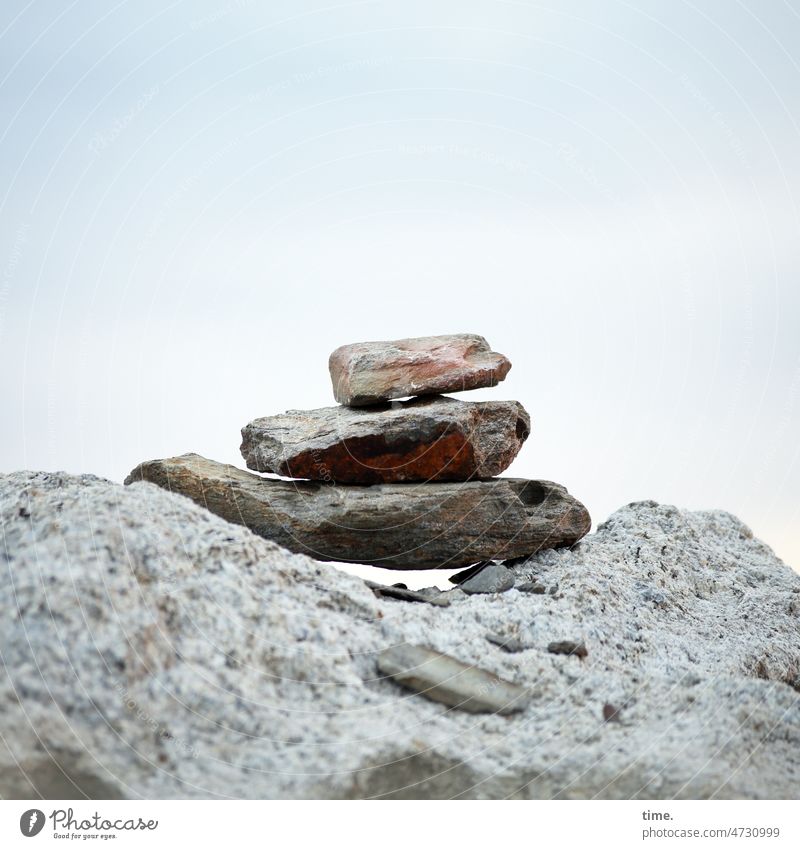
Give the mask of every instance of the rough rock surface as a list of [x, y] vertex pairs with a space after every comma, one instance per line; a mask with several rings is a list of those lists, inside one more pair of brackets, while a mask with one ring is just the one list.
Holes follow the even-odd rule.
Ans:
[[562, 487], [551, 482], [504, 478], [456, 483], [384, 484], [367, 487], [340, 487], [314, 482], [267, 479], [191, 454], [142, 463], [126, 478], [126, 483], [145, 480], [186, 496], [229, 521], [243, 524], [254, 532], [293, 551], [308, 554], [318, 559], [365, 563], [391, 568], [452, 568], [484, 560], [528, 554], [544, 547], [571, 545], [587, 533], [592, 522], [586, 509]]
[[411, 396], [439, 394], [494, 386], [504, 379], [511, 367], [511, 362], [503, 355], [492, 351], [485, 338], [474, 334], [456, 334], [344, 345], [334, 351], [328, 361], [335, 399], [341, 404], [360, 406]]
[[292, 477], [346, 484], [361, 484], [432, 481], [459, 481], [497, 476], [513, 461], [530, 432], [530, 419], [522, 405], [514, 401], [486, 402], [467, 402], [438, 396], [366, 408], [332, 407], [306, 411], [289, 411], [284, 414], [256, 419], [243, 428], [241, 452], [249, 469]]
[[[294, 555], [149, 483], [125, 488], [90, 476], [17, 472], [0, 476], [0, 650], [4, 667], [0, 682], [0, 796], [32, 796], [40, 787], [51, 797], [284, 797], [793, 798], [800, 781], [800, 579], [734, 517], [722, 512], [691, 513], [649, 502], [626, 506], [572, 550], [547, 551], [514, 568], [521, 581], [533, 573], [556, 594], [534, 595], [513, 590], [498, 596], [466, 596], [453, 589], [449, 608], [377, 598], [363, 581], [301, 555]], [[378, 672], [377, 657], [382, 650], [407, 643], [428, 647], [530, 690], [527, 709], [511, 716], [473, 715], [412, 694]], [[582, 639], [590, 651], [585, 660], [547, 653], [550, 641]], [[487, 641], [487, 631], [521, 639], [526, 650], [512, 655]]]

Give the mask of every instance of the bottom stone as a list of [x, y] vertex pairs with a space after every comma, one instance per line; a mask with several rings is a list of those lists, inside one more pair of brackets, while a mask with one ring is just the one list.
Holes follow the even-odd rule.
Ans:
[[561, 486], [552, 482], [505, 478], [454, 483], [386, 484], [371, 486], [334, 486], [314, 482], [267, 479], [193, 454], [141, 463], [124, 482], [148, 481], [189, 498], [230, 522], [238, 523], [284, 547], [323, 560], [372, 564], [395, 569], [457, 568], [483, 560], [508, 559], [574, 543], [587, 533], [592, 522], [586, 508]]

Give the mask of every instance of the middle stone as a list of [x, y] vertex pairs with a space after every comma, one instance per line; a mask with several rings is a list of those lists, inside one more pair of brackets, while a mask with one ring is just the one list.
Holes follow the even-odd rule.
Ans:
[[530, 431], [530, 418], [522, 405], [515, 401], [467, 402], [441, 396], [434, 396], [376, 406], [355, 408], [341, 406], [305, 411], [289, 411], [284, 414], [256, 419], [242, 429], [241, 453], [250, 469], [292, 477], [346, 484], [362, 484], [431, 481], [462, 481], [474, 478], [490, 478], [504, 471], [516, 456]]

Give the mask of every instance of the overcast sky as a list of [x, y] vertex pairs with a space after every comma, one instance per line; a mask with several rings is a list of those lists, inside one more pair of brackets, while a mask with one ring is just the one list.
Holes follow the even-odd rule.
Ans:
[[0, 8], [0, 398], [0, 470], [27, 468], [91, 472], [120, 481], [138, 461], [192, 451], [241, 466], [239, 428], [255, 416], [334, 403], [326, 367], [329, 351], [346, 342], [454, 332], [479, 332], [514, 362], [506, 382], [469, 398], [519, 399], [533, 416], [532, 436], [507, 474], [556, 480], [587, 504], [597, 524], [630, 500], [655, 499], [688, 508], [724, 508], [737, 514], [795, 568], [800, 568], [798, 434], [800, 430], [800, 15], [790, 2], [425, 2], [85, 2], [3, 2]]

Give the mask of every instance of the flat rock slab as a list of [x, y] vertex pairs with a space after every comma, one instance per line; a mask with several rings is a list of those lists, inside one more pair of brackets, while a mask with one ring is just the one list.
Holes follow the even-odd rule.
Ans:
[[502, 593], [512, 589], [515, 583], [515, 576], [512, 570], [499, 563], [490, 562], [473, 575], [458, 583], [459, 589], [468, 594]]
[[141, 463], [124, 482], [148, 481], [189, 498], [222, 518], [248, 527], [252, 531], [292, 551], [308, 554], [320, 560], [365, 563], [400, 569], [454, 568], [483, 560], [507, 558], [574, 543], [588, 532], [592, 521], [586, 509], [561, 486], [552, 482], [507, 478], [458, 483], [384, 484], [367, 487], [338, 487], [315, 482], [267, 479], [191, 453], [178, 457]]
[[430, 699], [470, 713], [491, 713], [506, 715], [524, 710], [528, 701], [526, 689], [504, 680], [482, 668], [466, 664], [448, 655], [417, 645], [404, 644], [390, 647], [381, 652], [378, 658], [378, 670], [401, 685]]
[[435, 606], [445, 607], [451, 605], [451, 600], [446, 597], [445, 593], [424, 593], [411, 590], [404, 586], [396, 586], [398, 585], [387, 586], [366, 580], [365, 582], [370, 588], [376, 596], [386, 598], [410, 602], [417, 602], [431, 604]]
[[[493, 561], [482, 561], [452, 575], [448, 578], [449, 582], [457, 585], [476, 575], [482, 570], [493, 563]], [[521, 558], [524, 561], [528, 558]]]
[[329, 367], [335, 398], [339, 403], [354, 406], [368, 405], [403, 397], [437, 394], [494, 386], [504, 379], [512, 364], [504, 355], [492, 351], [484, 337], [473, 334], [457, 334], [351, 344], [336, 349], [330, 356]]
[[438, 396], [367, 408], [331, 407], [306, 411], [289, 411], [285, 414], [255, 419], [243, 428], [241, 453], [250, 469], [291, 477], [347, 484], [362, 484], [433, 481], [456, 481], [494, 477], [506, 469], [516, 456], [530, 431], [530, 419], [522, 405], [515, 401], [467, 402]]

